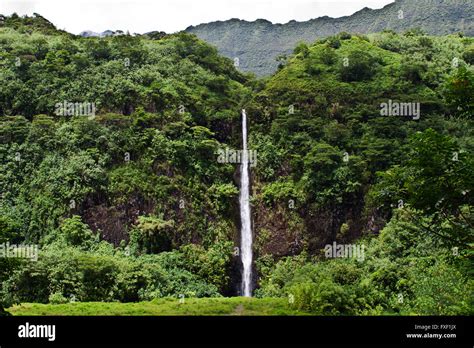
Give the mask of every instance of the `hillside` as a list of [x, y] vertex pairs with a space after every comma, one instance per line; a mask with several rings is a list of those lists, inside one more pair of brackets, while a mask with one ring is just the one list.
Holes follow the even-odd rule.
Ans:
[[[220, 56], [215, 48], [189, 33], [84, 38], [59, 31], [42, 17], [6, 17], [0, 28], [0, 216], [0, 246], [9, 243], [15, 251], [37, 246], [35, 258], [0, 257], [0, 311], [18, 302], [26, 305], [12, 309], [20, 313], [89, 313], [94, 309], [107, 310], [99, 302], [146, 302], [142, 305], [114, 306], [117, 313], [135, 313], [146, 306], [152, 314], [161, 307], [175, 313], [176, 299], [240, 296], [239, 191], [240, 161], [220, 160], [221, 150], [242, 148], [241, 109], [248, 113], [248, 147], [257, 154], [257, 162], [251, 168], [251, 210], [253, 238], [253, 296], [264, 299], [246, 304], [270, 305], [277, 311], [324, 315], [380, 315], [384, 314], [451, 315], [472, 313], [473, 266], [474, 186], [474, 38], [457, 34], [430, 37], [415, 29], [402, 34], [387, 32], [359, 35], [343, 33], [294, 47], [293, 53], [270, 78], [257, 80], [236, 70], [231, 59]], [[239, 299], [194, 302], [191, 313], [213, 301], [216, 311], [247, 313], [248, 306]], [[350, 246], [351, 254], [338, 253], [335, 245]]]
[[235, 19], [204, 24], [188, 28], [186, 31], [195, 34], [200, 38], [209, 43], [216, 46], [221, 54], [232, 59], [239, 58], [239, 68], [243, 71], [253, 72], [258, 76], [267, 76], [274, 72], [279, 66], [275, 59], [280, 55], [290, 53], [299, 41], [311, 43], [320, 38], [336, 34], [343, 31], [354, 33], [373, 33], [388, 29], [401, 32], [417, 27], [432, 35], [443, 35], [461, 31], [468, 35], [474, 35], [474, 3], [469, 0], [399, 0], [380, 9], [376, 10], [365, 8], [351, 16], [339, 18], [323, 17], [304, 22], [292, 21], [286, 24], [274, 24], [265, 20], [259, 20], [252, 22]]

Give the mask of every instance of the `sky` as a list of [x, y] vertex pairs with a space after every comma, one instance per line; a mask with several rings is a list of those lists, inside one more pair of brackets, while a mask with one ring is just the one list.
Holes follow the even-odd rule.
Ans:
[[36, 12], [49, 20], [58, 28], [76, 34], [88, 29], [99, 33], [106, 30], [121, 30], [133, 33], [143, 33], [156, 30], [170, 33], [186, 29], [188, 26], [220, 20], [235, 18], [251, 21], [261, 18], [268, 20], [274, 23], [286, 23], [291, 20], [303, 21], [323, 16], [338, 17], [349, 15], [365, 7], [376, 9], [381, 8], [395, 0], [0, 0], [0, 14], [9, 15], [15, 12], [20, 15], [31, 15]]

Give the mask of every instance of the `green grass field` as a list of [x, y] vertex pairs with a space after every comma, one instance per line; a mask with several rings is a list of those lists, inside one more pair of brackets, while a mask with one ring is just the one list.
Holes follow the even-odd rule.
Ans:
[[113, 303], [97, 302], [58, 304], [48, 304], [26, 303], [10, 307], [7, 311], [16, 316], [130, 316], [206, 316], [204, 315], [217, 316], [221, 315], [228, 316], [237, 316], [242, 315], [246, 316], [307, 315], [308, 313], [293, 310], [288, 307], [288, 300], [283, 298], [267, 298], [263, 299], [235, 297], [233, 298], [196, 298], [184, 299], [184, 303], [180, 303], [179, 299], [168, 298], [158, 299], [149, 302], [129, 303]]

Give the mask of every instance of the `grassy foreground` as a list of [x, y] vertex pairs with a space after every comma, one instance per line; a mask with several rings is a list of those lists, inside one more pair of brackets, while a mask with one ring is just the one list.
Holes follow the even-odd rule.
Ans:
[[259, 315], [308, 315], [306, 313], [290, 309], [288, 306], [288, 300], [284, 298], [266, 298], [262, 299], [235, 297], [233, 298], [196, 298], [184, 299], [184, 303], [180, 303], [179, 299], [169, 298], [157, 299], [149, 302], [129, 303], [88, 302], [84, 303], [50, 304], [25, 303], [11, 307], [7, 310], [13, 315], [22, 316], [139, 316], [184, 316], [189, 315], [193, 316], [206, 315], [248, 315], [252, 316]]

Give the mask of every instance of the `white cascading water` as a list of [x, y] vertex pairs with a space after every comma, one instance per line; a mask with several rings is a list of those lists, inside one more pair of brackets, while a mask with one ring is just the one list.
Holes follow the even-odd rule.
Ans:
[[241, 185], [239, 201], [240, 205], [241, 227], [241, 258], [243, 266], [242, 285], [242, 294], [246, 297], [251, 297], [252, 261], [252, 241], [251, 218], [249, 197], [249, 159], [247, 147], [247, 116], [245, 110], [242, 110], [242, 127], [243, 145], [241, 171]]

